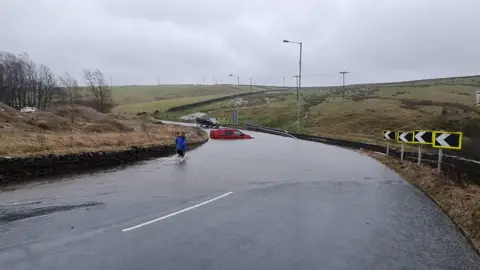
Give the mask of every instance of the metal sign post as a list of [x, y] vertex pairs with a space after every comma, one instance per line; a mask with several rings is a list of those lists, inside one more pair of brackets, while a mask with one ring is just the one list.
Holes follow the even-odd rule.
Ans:
[[387, 130], [383, 130], [383, 139], [386, 140], [387, 140], [386, 149], [386, 154], [388, 157], [389, 153], [389, 148], [390, 144], [389, 140], [395, 140], [396, 138], [396, 133], [395, 131]]
[[443, 150], [444, 149], [440, 148], [438, 154], [438, 159], [437, 174], [440, 174], [441, 170], [441, 164], [442, 160]]
[[421, 165], [421, 160], [422, 150], [421, 145], [422, 144], [418, 145], [418, 158], [417, 165]]
[[413, 138], [414, 132], [412, 131], [398, 131], [397, 134], [397, 142], [401, 143], [401, 159], [403, 162], [404, 158], [404, 144], [407, 143], [411, 143], [413, 142]]
[[433, 141], [432, 146], [439, 149], [438, 158], [438, 162], [437, 173], [440, 174], [441, 170], [441, 166], [443, 155], [443, 149], [458, 150], [462, 150], [462, 146], [463, 132], [437, 131], [433, 131]]
[[232, 123], [234, 124], [238, 124], [238, 109], [237, 109], [233, 111], [232, 114]]
[[403, 162], [404, 156], [404, 144], [402, 141], [401, 146], [401, 159]]

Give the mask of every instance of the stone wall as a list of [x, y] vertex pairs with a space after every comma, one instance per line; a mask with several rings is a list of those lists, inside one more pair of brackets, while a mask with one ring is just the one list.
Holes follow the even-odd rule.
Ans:
[[[6, 158], [0, 156], [0, 184], [10, 183], [18, 180], [50, 175], [56, 175], [102, 168], [120, 165], [146, 159], [169, 156], [175, 153], [175, 145], [171, 145], [160, 145], [148, 147], [133, 147], [129, 149], [110, 152], [86, 152], [82, 153], [58, 155], [54, 154], [43, 156]], [[197, 143], [191, 143], [188, 147], [189, 151], [207, 142], [208, 138]]]
[[173, 112], [185, 110], [200, 106], [222, 101], [228, 100], [240, 97], [262, 94], [266, 93], [268, 91], [257, 91], [255, 92], [249, 92], [232, 95], [206, 100], [189, 104], [173, 107], [169, 108], [166, 112]]

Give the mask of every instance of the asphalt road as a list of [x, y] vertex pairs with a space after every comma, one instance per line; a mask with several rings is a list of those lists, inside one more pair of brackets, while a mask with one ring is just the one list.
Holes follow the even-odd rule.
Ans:
[[345, 269], [480, 269], [480, 260], [452, 223], [435, 204], [389, 169], [372, 159], [356, 152], [332, 146], [258, 133], [248, 132], [256, 136], [254, 140], [232, 141], [210, 141], [202, 147], [187, 153], [186, 161], [179, 163], [172, 157], [149, 161], [130, 167], [92, 174], [57, 179], [21, 186], [13, 190], [0, 193], [0, 269], [113, 269]]

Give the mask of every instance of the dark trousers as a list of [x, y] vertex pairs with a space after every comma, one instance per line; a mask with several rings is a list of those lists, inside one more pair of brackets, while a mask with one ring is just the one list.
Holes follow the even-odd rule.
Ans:
[[177, 149], [177, 154], [182, 157], [183, 157], [185, 153], [184, 152], [183, 150], [179, 149]]

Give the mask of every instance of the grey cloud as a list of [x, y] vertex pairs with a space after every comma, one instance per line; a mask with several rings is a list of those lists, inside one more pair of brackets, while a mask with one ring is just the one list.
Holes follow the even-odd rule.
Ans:
[[480, 38], [476, 34], [480, 29], [480, 20], [475, 12], [480, 9], [480, 2], [473, 0], [344, 0], [338, 1], [234, 0], [175, 1], [131, 0], [5, 0], [0, 11], [0, 49], [12, 52], [28, 52], [34, 60], [49, 65], [58, 75], [66, 71], [80, 78], [83, 67], [100, 68], [118, 84], [152, 84], [159, 76], [164, 83], [201, 83], [202, 76], [206, 76], [209, 83], [214, 75], [224, 84], [235, 81], [227, 74], [232, 73], [240, 75], [244, 84], [249, 76], [256, 78], [257, 83], [282, 84], [280, 78], [286, 76], [293, 86], [298, 63], [298, 45], [281, 43], [283, 39], [304, 41], [304, 85], [334, 84], [339, 82], [338, 72], [345, 69], [352, 72], [348, 77], [350, 82], [384, 81], [470, 74], [478, 72]]

